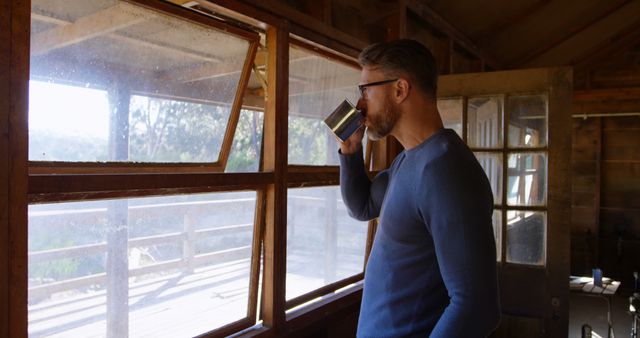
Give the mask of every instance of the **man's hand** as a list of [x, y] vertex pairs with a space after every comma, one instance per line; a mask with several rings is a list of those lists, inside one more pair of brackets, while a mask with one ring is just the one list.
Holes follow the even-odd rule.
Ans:
[[350, 155], [356, 153], [357, 151], [361, 151], [362, 147], [362, 139], [366, 128], [363, 124], [359, 129], [354, 132], [348, 139], [343, 142], [339, 142], [340, 144], [340, 150], [343, 155]]

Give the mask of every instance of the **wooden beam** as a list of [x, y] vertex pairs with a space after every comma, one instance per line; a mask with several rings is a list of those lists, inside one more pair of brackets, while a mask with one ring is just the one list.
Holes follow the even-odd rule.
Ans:
[[551, 0], [537, 0], [537, 1], [527, 6], [518, 12], [511, 16], [500, 17], [496, 22], [486, 29], [476, 34], [479, 37], [485, 37], [480, 40], [489, 40], [499, 33], [507, 30], [512, 27], [516, 24], [523, 21], [527, 18], [534, 14], [551, 2]]
[[266, 188], [266, 222], [264, 242], [264, 275], [263, 292], [264, 296], [263, 313], [263, 320], [265, 325], [272, 328], [275, 336], [282, 332], [285, 322], [286, 262], [287, 206], [287, 183], [288, 105], [289, 32], [287, 22], [283, 22], [277, 27], [273, 26], [267, 27], [267, 48], [269, 52], [267, 81], [269, 85], [267, 97], [267, 103], [264, 121], [264, 170], [273, 172], [275, 181]]
[[10, 314], [12, 310], [9, 305], [11, 285], [10, 238], [9, 225], [10, 227], [9, 216], [11, 179], [9, 175], [10, 169], [10, 160], [9, 149], [11, 144], [9, 140], [9, 122], [11, 107], [11, 47], [12, 37], [11, 22], [13, 1], [8, 1], [0, 2], [0, 121], [0, 337], [10, 337], [9, 330], [11, 323]]
[[454, 39], [455, 43], [484, 60], [486, 64], [497, 70], [504, 68], [494, 57], [483, 51], [469, 38], [442, 17], [436, 13], [426, 4], [422, 1], [416, 0], [405, 0], [407, 8], [413, 12], [432, 26], [439, 31]]
[[579, 74], [593, 70], [599, 69], [604, 62], [637, 44], [640, 39], [640, 21], [625, 30], [616, 34], [601, 42], [590, 50], [582, 55], [575, 58], [572, 61], [575, 73]]
[[633, 88], [627, 88], [605, 89], [586, 90], [576, 91], [573, 92], [573, 102], [575, 103], [579, 101], [594, 101], [617, 100], [640, 100], [640, 87], [635, 87]]
[[190, 66], [172, 69], [170, 72], [162, 72], [162, 75], [158, 78], [186, 83], [193, 82], [217, 78], [234, 75], [241, 73], [243, 65], [246, 61], [246, 59], [236, 58], [234, 59], [226, 60], [219, 63], [213, 63], [209, 62], [205, 63], [201, 63], [194, 66]]
[[202, 6], [206, 6], [212, 10], [229, 15], [233, 17], [242, 17], [257, 18], [263, 22], [270, 23], [277, 25], [280, 20], [285, 19], [288, 21], [290, 33], [300, 38], [316, 42], [332, 49], [346, 55], [353, 56], [357, 56], [360, 50], [367, 46], [367, 42], [363, 41], [330, 26], [320, 20], [296, 10], [285, 4], [280, 1], [274, 0], [216, 0], [215, 4], [206, 0], [197, 0]]
[[513, 64], [512, 68], [523, 68], [524, 65], [534, 60], [550, 50], [556, 47], [571, 38], [585, 31], [612, 14], [631, 2], [631, 0], [625, 0], [610, 7], [604, 12], [593, 19], [580, 26], [573, 27], [567, 31], [551, 41], [547, 44], [537, 49], [533, 52], [529, 54], [519, 61]]
[[81, 18], [72, 24], [58, 27], [37, 34], [32, 38], [31, 51], [31, 55], [36, 56], [64, 47], [116, 31], [129, 26], [145, 21], [151, 16], [149, 12], [144, 10], [137, 6], [124, 2], [120, 2], [116, 5]]
[[28, 337], [27, 298], [28, 270], [27, 183], [28, 139], [28, 98], [30, 19], [31, 6], [30, 1], [3, 1], [0, 5], [0, 178], [0, 337]]
[[[150, 41], [143, 39], [126, 36], [116, 32], [106, 34], [106, 36], [117, 41], [134, 45], [140, 48], [145, 48], [158, 51], [171, 53], [178, 57], [184, 57], [190, 59], [201, 61], [218, 62], [222, 61], [222, 60], [212, 55], [190, 50], [175, 46], [171, 46], [158, 42]], [[61, 26], [71, 25], [72, 22], [36, 13], [32, 13], [32, 20], [36, 20], [41, 22], [52, 23]]]

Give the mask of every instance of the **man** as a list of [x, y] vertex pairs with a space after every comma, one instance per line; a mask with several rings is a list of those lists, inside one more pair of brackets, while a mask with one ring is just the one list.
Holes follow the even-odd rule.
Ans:
[[378, 217], [379, 224], [367, 266], [357, 337], [487, 337], [497, 325], [500, 317], [496, 265], [496, 251], [491, 222], [493, 203], [491, 188], [484, 172], [472, 153], [454, 131], [444, 128], [436, 104], [437, 70], [434, 58], [427, 48], [414, 40], [400, 40], [392, 42], [376, 44], [364, 49], [359, 58], [362, 68], [360, 89], [361, 95], [357, 105], [365, 117], [364, 122], [369, 138], [375, 140], [393, 135], [406, 149], [397, 156], [390, 168], [378, 174], [373, 181], [369, 180], [364, 169], [361, 143], [364, 132], [362, 128], [340, 145], [341, 177], [341, 191], [351, 216], [360, 220], [369, 220]]

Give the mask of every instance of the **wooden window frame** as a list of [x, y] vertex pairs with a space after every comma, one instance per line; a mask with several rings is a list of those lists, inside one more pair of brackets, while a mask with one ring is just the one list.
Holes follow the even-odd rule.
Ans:
[[[318, 169], [289, 167], [286, 161], [288, 78], [288, 50], [290, 37], [303, 39], [317, 51], [324, 49], [352, 57], [365, 45], [361, 41], [332, 36], [333, 29], [308, 29], [298, 22], [290, 22], [261, 9], [234, 0], [220, 1], [228, 10], [223, 13], [235, 15], [266, 33], [269, 50], [268, 60], [269, 96], [276, 99], [266, 101], [261, 171], [256, 173], [223, 173], [224, 165], [212, 166], [175, 164], [123, 165], [119, 163], [98, 166], [87, 163], [30, 162], [28, 158], [27, 109], [31, 7], [30, 1], [3, 4], [2, 18], [8, 17], [0, 27], [0, 34], [10, 42], [11, 49], [0, 54], [0, 67], [10, 73], [10, 85], [0, 87], [1, 93], [8, 103], [2, 105], [2, 128], [11, 126], [8, 139], [1, 142], [0, 154], [7, 165], [0, 168], [1, 179], [15, 186], [1, 192], [2, 200], [11, 206], [7, 216], [2, 215], [2, 224], [8, 227], [0, 233], [0, 244], [7, 244], [0, 253], [0, 271], [3, 277], [0, 281], [1, 301], [0, 336], [27, 337], [27, 203], [41, 203], [228, 191], [253, 190], [257, 191], [256, 214], [253, 242], [250, 303], [246, 318], [203, 334], [202, 337], [221, 337], [244, 330], [243, 336], [272, 336], [301, 329], [330, 311], [358, 304], [362, 293], [361, 273], [313, 292], [313, 297], [324, 295], [320, 301], [288, 313], [284, 290], [286, 268], [286, 191], [288, 187], [334, 185], [338, 183], [339, 171], [337, 166]], [[170, 3], [148, 0], [126, 0], [161, 12], [233, 33], [246, 34], [245, 26], [237, 27], [229, 22], [222, 22]], [[260, 251], [264, 251], [262, 322], [256, 326]], [[345, 285], [355, 282], [355, 286], [339, 293], [327, 294]], [[366, 151], [367, 163], [371, 163], [373, 143], [369, 142]], [[237, 93], [233, 108], [239, 112], [241, 95]], [[254, 57], [247, 57], [243, 78], [248, 78], [248, 65]], [[367, 252], [372, 244], [372, 227], [368, 231]], [[249, 55], [256, 55], [258, 38], [249, 50]], [[234, 137], [227, 132], [225, 139], [228, 145]], [[376, 155], [376, 161], [385, 161]], [[234, 129], [229, 123], [227, 130]]]
[[[253, 66], [260, 40], [260, 35], [256, 32], [235, 26], [222, 21], [164, 1], [142, 0], [118, 0], [126, 2], [185, 21], [245, 40], [249, 44], [247, 50], [236, 89], [220, 150], [217, 161], [208, 163], [192, 163], [188, 162], [178, 163], [146, 162], [142, 163], [107, 161], [109, 162], [79, 162], [57, 161], [29, 161], [29, 173], [37, 175], [52, 174], [60, 175], [91, 174], [108, 174], [112, 173], [127, 174], [154, 173], [201, 173], [224, 172], [230, 154], [234, 136], [242, 107], [242, 102]], [[133, 91], [126, 94], [130, 97], [137, 94], [153, 98], [172, 99], [172, 97], [163, 96]], [[182, 98], [176, 98], [181, 101], [186, 101]]]

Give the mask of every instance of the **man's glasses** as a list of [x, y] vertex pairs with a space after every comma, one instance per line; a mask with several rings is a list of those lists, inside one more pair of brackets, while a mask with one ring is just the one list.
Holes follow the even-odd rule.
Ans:
[[367, 87], [376, 86], [377, 86], [393, 82], [397, 81], [399, 79], [395, 78], [397, 79], [392, 79], [374, 82], [358, 85], [358, 87], [360, 94], [360, 95], [363, 99], [365, 96], [366, 91]]

